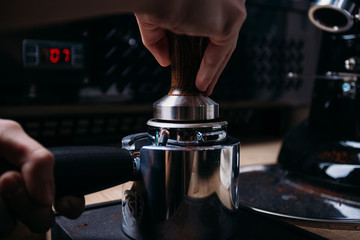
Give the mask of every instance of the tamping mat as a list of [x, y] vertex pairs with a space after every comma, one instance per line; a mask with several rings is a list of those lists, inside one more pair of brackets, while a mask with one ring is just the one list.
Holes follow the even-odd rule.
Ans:
[[314, 180], [305, 178], [294, 174], [282, 168], [278, 165], [255, 165], [241, 168], [239, 189], [240, 193], [240, 203], [252, 209], [266, 214], [283, 218], [297, 223], [298, 224], [326, 228], [350, 230], [359, 230], [360, 222], [360, 194], [359, 190], [353, 189], [341, 189], [334, 185], [325, 184]]
[[[123, 233], [121, 228], [122, 218], [122, 206], [121, 201], [115, 201], [89, 206], [82, 215], [81, 217], [75, 220], [70, 220], [60, 216], [56, 216], [56, 224], [52, 229], [52, 240], [126, 240], [131, 239]], [[321, 237], [277, 219], [259, 213], [250, 209], [245, 208], [239, 210], [237, 219], [239, 228], [238, 234], [230, 239], [250, 240], [257, 239], [291, 239], [298, 240], [325, 239]], [[174, 239], [185, 239], [174, 234]]]

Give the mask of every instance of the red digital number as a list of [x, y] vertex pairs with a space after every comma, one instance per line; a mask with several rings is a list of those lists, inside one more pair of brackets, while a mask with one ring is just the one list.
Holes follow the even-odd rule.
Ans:
[[54, 63], [58, 63], [60, 59], [60, 49], [58, 48], [51, 48], [49, 49], [50, 57], [50, 62], [56, 64]]
[[65, 49], [67, 48], [63, 49], [62, 53], [65, 55], [65, 60], [64, 58], [65, 63], [68, 63], [70, 60], [70, 49]]

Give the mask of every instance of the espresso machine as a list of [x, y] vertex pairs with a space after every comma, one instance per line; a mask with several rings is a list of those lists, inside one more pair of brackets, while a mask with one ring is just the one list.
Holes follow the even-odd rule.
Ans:
[[359, 1], [345, 0], [346, 1], [316, 0], [308, 12], [308, 16], [312, 23], [323, 31], [322, 42], [316, 76], [302, 76], [315, 79], [309, 118], [289, 132], [285, 138], [278, 157], [278, 164], [269, 166], [254, 166], [245, 168], [241, 170], [240, 178], [242, 183], [257, 183], [254, 185], [242, 184], [239, 191], [243, 193], [240, 202], [245, 205], [262, 212], [284, 218], [299, 224], [315, 227], [352, 230], [358, 230], [360, 225], [360, 197], [359, 193], [360, 167], [360, 117], [359, 113], [360, 101], [360, 57]]

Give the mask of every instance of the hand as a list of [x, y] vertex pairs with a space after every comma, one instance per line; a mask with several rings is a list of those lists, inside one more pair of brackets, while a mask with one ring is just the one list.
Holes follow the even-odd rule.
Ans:
[[139, 12], [135, 13], [137, 18], [139, 27], [144, 45], [150, 50], [161, 66], [166, 66], [170, 65], [168, 40], [165, 32], [168, 30], [178, 34], [185, 34], [191, 36], [200, 36], [209, 37], [210, 42], [205, 51], [203, 59], [196, 78], [196, 85], [199, 91], [204, 92], [208, 95], [211, 94], [221, 73], [225, 67], [236, 47], [239, 31], [246, 17], [245, 0], [166, 0], [161, 8], [152, 9], [153, 13], [145, 13]]
[[[54, 201], [54, 181], [53, 177], [54, 157], [50, 152], [37, 142], [31, 138], [24, 132], [19, 124], [13, 121], [0, 119], [0, 167], [5, 160], [21, 170], [19, 171], [8, 171], [0, 176], [0, 235], [10, 234], [18, 219], [28, 226], [31, 231], [41, 233], [47, 231], [54, 223], [54, 215], [52, 209], [52, 205]], [[84, 200], [77, 198], [67, 197], [61, 199], [55, 203], [56, 208], [59, 208], [63, 215], [73, 218], [80, 215], [84, 206]]]

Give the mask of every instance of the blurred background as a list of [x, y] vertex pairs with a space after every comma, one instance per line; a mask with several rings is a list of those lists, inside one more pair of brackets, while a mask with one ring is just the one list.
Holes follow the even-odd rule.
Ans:
[[[147, 131], [146, 121], [152, 118], [152, 103], [168, 93], [170, 82], [170, 68], [161, 68], [142, 43], [134, 15], [125, 15], [90, 18], [85, 20], [60, 23], [34, 28], [25, 28], [0, 34], [0, 117], [13, 119], [21, 123], [27, 133], [45, 145], [53, 145], [118, 144], [125, 135]], [[326, 52], [329, 45], [322, 44], [330, 39], [308, 20], [307, 13], [311, 2], [303, 0], [247, 0], [248, 17], [240, 33], [237, 48], [225, 70], [221, 76], [211, 98], [220, 103], [220, 116], [229, 122], [229, 134], [243, 140], [283, 137], [295, 124], [307, 117], [311, 100], [314, 76], [327, 69], [327, 56], [320, 67], [318, 63], [322, 51]]]

